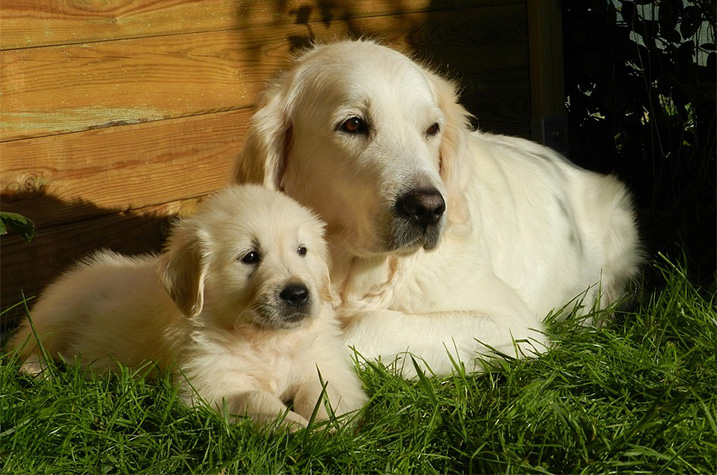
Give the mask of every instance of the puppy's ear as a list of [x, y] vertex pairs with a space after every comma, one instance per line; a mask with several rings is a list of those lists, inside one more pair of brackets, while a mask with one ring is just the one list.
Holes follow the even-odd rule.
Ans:
[[437, 97], [439, 106], [445, 117], [445, 122], [442, 141], [440, 147], [440, 173], [443, 181], [446, 186], [448, 207], [447, 212], [449, 221], [456, 223], [465, 223], [468, 218], [468, 208], [465, 198], [465, 192], [470, 174], [472, 173], [467, 141], [467, 136], [470, 132], [470, 115], [466, 109], [458, 103], [458, 94], [455, 84], [430, 71], [424, 70]]
[[206, 273], [206, 263], [201, 251], [202, 247], [196, 231], [193, 227], [180, 222], [175, 228], [169, 240], [166, 250], [159, 260], [158, 265], [158, 271], [159, 277], [166, 291], [183, 314], [189, 317], [194, 317], [202, 311], [204, 295], [204, 281]]
[[326, 229], [326, 224], [315, 213], [311, 212], [316, 238], [312, 244], [312, 252], [315, 252], [321, 263], [318, 275], [320, 283], [319, 294], [320, 299], [324, 302], [331, 303], [335, 301], [335, 296], [332, 290], [330, 275], [330, 264], [331, 260], [327, 243], [325, 239]]
[[249, 131], [246, 137], [234, 169], [233, 179], [237, 184], [252, 183], [259, 184], [273, 190], [280, 190], [288, 152], [291, 145], [291, 134], [292, 130], [285, 93], [289, 81], [284, 77], [281, 81], [268, 89], [265, 93], [261, 104], [251, 119]]
[[321, 285], [319, 289], [319, 297], [321, 301], [328, 303], [332, 303], [336, 300], [332, 290], [329, 271], [327, 267], [321, 278]]

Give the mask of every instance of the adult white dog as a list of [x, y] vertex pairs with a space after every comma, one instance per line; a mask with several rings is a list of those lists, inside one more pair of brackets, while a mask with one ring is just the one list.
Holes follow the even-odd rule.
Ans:
[[[467, 112], [458, 102], [456, 86], [398, 52], [369, 41], [346, 41], [312, 48], [268, 88], [252, 122], [235, 169], [235, 181], [260, 183], [283, 192], [316, 211], [327, 223], [332, 262], [331, 276], [347, 341], [365, 357], [391, 361], [408, 351], [420, 357], [435, 374], [446, 374], [454, 367], [448, 352], [472, 369], [476, 355], [494, 350], [513, 355], [539, 351], [543, 348], [542, 319], [582, 295], [589, 307], [598, 296], [603, 307], [616, 299], [639, 266], [639, 244], [631, 201], [625, 187], [616, 178], [585, 171], [548, 148], [520, 139], [471, 130]], [[402, 367], [405, 375], [414, 373], [410, 362]]]

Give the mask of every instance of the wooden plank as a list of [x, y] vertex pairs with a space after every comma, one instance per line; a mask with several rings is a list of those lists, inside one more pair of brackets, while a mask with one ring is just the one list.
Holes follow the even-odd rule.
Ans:
[[474, 115], [481, 130], [527, 138], [531, 137], [530, 112], [530, 95], [529, 72], [525, 69], [514, 69], [483, 73], [479, 75], [473, 75], [466, 78], [466, 89], [462, 95], [466, 98], [462, 102]]
[[[260, 88], [269, 72], [282, 64], [276, 58], [272, 62], [271, 48], [276, 46], [276, 37], [268, 39], [269, 45], [263, 47], [260, 59], [254, 54], [258, 44], [245, 42], [235, 31], [57, 47], [7, 51], [0, 53], [0, 66], [3, 70], [0, 86], [3, 102], [0, 118], [0, 138], [10, 140], [178, 117], [246, 106]], [[263, 66], [256, 62], [265, 59], [270, 64]]]
[[117, 127], [43, 138], [0, 143], [1, 168], [0, 187], [3, 210], [17, 212], [31, 218], [39, 228], [129, 209], [135, 209], [208, 193], [226, 184], [252, 111], [244, 110], [123, 127]]
[[562, 22], [560, 0], [528, 0], [527, 5], [528, 9], [530, 53], [531, 91], [532, 118], [540, 118], [551, 117], [565, 114], [565, 103], [563, 65], [562, 30]]
[[116, 0], [93, 2], [75, 0], [59, 1], [35, 0], [11, 0], [0, 3], [0, 49], [9, 49], [92, 42], [142, 37], [159, 36], [294, 24], [346, 22], [356, 18], [387, 15], [520, 3], [520, 0], [460, 0], [444, 1], [414, 0], [365, 0], [324, 2], [251, 0], [239, 2], [232, 0]]
[[[57, 277], [73, 263], [92, 252], [104, 248], [127, 254], [135, 254], [160, 251], [166, 236], [173, 216], [191, 213], [196, 207], [197, 199], [169, 203], [124, 213], [116, 213], [96, 219], [48, 228], [38, 233], [29, 245], [16, 236], [11, 234], [2, 237], [2, 246], [0, 246], [0, 309], [5, 309], [21, 300], [23, 293], [27, 297], [38, 295], [41, 289]], [[16, 317], [18, 312], [3, 316], [3, 320]], [[0, 327], [8, 327], [5, 321]]]
[[406, 35], [407, 49], [418, 51], [418, 56], [428, 58], [428, 63], [438, 65], [441, 72], [454, 79], [460, 84], [462, 101], [469, 111], [475, 115], [481, 129], [506, 134], [530, 137], [530, 89], [527, 20], [525, 4], [516, 5], [505, 5], [476, 12], [476, 16], [464, 12], [459, 16], [452, 14], [428, 16], [426, 24]]
[[562, 32], [562, 16], [560, 0], [528, 0], [527, 6], [530, 44], [531, 106], [531, 138], [562, 153], [567, 153], [569, 148], [568, 131], [565, 103]]
[[227, 31], [66, 46], [5, 51], [0, 53], [0, 66], [3, 70], [0, 84], [3, 106], [0, 112], [0, 140], [5, 141], [200, 114], [249, 107], [268, 78], [287, 65], [292, 50], [315, 39], [326, 41], [359, 32], [364, 35], [384, 38], [387, 44], [402, 45], [408, 50], [426, 53], [435, 60], [452, 59], [447, 64], [459, 73], [523, 67], [527, 56], [525, 39], [518, 34], [524, 23], [524, 5], [464, 10], [459, 16], [449, 12], [439, 12], [356, 19], [350, 23], [337, 21], [308, 28], [305, 24], [237, 31]]

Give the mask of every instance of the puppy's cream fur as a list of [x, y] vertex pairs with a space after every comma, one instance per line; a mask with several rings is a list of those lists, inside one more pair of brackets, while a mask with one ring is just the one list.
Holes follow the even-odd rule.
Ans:
[[[467, 111], [459, 104], [455, 85], [400, 53], [369, 41], [343, 41], [310, 49], [266, 91], [252, 123], [235, 170], [235, 181], [260, 183], [283, 192], [316, 211], [326, 221], [332, 261], [331, 280], [337, 295], [347, 341], [365, 357], [390, 361], [408, 350], [417, 355], [437, 374], [449, 373], [453, 367], [448, 351], [472, 369], [476, 355], [497, 351], [519, 356], [544, 350], [543, 319], [550, 313], [581, 297], [588, 308], [596, 298], [604, 307], [618, 298], [639, 267], [640, 249], [632, 204], [625, 186], [615, 178], [583, 170], [549, 148], [521, 139], [471, 130]], [[403, 197], [427, 190], [444, 199], [445, 207], [435, 225], [411, 228], [404, 214], [413, 212]], [[414, 374], [410, 362], [403, 374]]]
[[[293, 409], [283, 420], [293, 429], [306, 426], [325, 385], [330, 407], [338, 414], [356, 411], [366, 400], [360, 383], [352, 368], [330, 303], [326, 247], [323, 237], [323, 224], [313, 214], [284, 195], [255, 186], [233, 186], [208, 199], [193, 217], [181, 221], [174, 227], [165, 252], [160, 256], [127, 257], [103, 251], [75, 267], [50, 286], [30, 313], [37, 337], [51, 357], [71, 359], [77, 356], [94, 370], [116, 370], [116, 361], [134, 369], [148, 361], [155, 361], [159, 368], [174, 370], [185, 401], [191, 403], [197, 396], [220, 409], [225, 401], [231, 414], [246, 414], [261, 424], [275, 420], [287, 411], [286, 403], [293, 400]], [[11, 341], [11, 347], [19, 348], [24, 370], [33, 373], [41, 371], [44, 364], [29, 322], [24, 323]], [[330, 417], [325, 404], [318, 405], [318, 419]]]

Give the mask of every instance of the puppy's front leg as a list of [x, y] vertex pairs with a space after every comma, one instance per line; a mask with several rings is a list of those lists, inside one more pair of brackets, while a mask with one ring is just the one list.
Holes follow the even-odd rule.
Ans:
[[[305, 382], [299, 387], [294, 398], [294, 410], [303, 417], [310, 419], [323, 391], [323, 387], [317, 373], [315, 378]], [[330, 417], [326, 407], [325, 401], [321, 401], [317, 409], [316, 420], [326, 420]], [[327, 387], [327, 396], [330, 401], [338, 401], [338, 396], [333, 394], [335, 392]]]
[[282, 424], [292, 432], [308, 427], [308, 420], [295, 412], [289, 411], [286, 405], [275, 395], [266, 391], [258, 390], [254, 390], [234, 394], [226, 398], [232, 414], [249, 416], [256, 424], [264, 426], [273, 422], [285, 414]]

